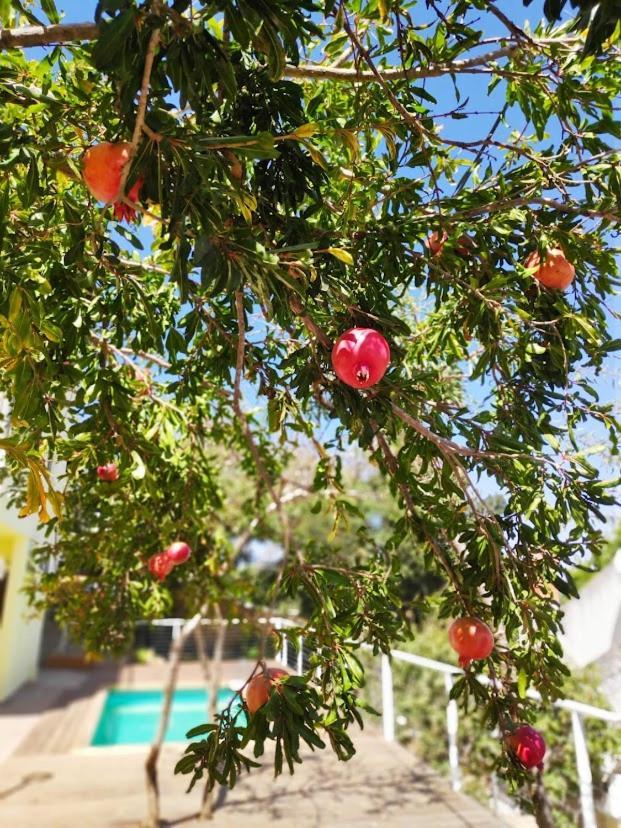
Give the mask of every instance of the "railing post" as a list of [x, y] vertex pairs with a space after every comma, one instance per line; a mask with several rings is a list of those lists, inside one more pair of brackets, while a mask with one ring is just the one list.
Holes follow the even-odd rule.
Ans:
[[[449, 697], [446, 708], [446, 724], [448, 747], [448, 755], [452, 789], [457, 792], [460, 791], [462, 786], [459, 760], [458, 739], [458, 711], [457, 702]], [[445, 673], [444, 678], [447, 695], [449, 696], [453, 685], [453, 678], [449, 673]]]
[[597, 822], [593, 798], [592, 775], [588, 751], [582, 718], [576, 711], [571, 711], [571, 719], [579, 784], [582, 821], [582, 828], [597, 828]]
[[304, 637], [300, 636], [298, 645], [297, 664], [297, 671], [298, 675], [302, 675], [303, 671], [303, 657]]
[[288, 666], [288, 639], [286, 633], [283, 633], [282, 639], [281, 658], [281, 662], [284, 666]]
[[392, 670], [389, 655], [381, 654], [381, 672], [382, 706], [383, 734], [386, 741], [390, 742], [394, 742], [395, 738], [394, 702]]
[[169, 649], [168, 656], [168, 660], [170, 660], [174, 644], [180, 638], [183, 625], [183, 619], [174, 618], [176, 619], [171, 619], [171, 645]]
[[[279, 632], [282, 628], [282, 624], [279, 618], [274, 620], [274, 629]], [[283, 663], [282, 658], [282, 643], [280, 649], [275, 653], [275, 657], [278, 662]]]

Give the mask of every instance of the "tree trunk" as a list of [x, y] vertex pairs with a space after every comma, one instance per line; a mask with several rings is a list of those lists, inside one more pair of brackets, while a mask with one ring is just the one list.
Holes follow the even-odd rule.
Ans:
[[198, 658], [203, 674], [206, 685], [210, 684], [211, 670], [206, 644], [205, 635], [203, 625], [202, 623], [196, 626], [194, 634]]
[[[217, 629], [214, 642], [214, 648], [210, 667], [207, 671], [209, 675], [208, 704], [208, 721], [214, 723], [217, 711], [217, 695], [221, 684], [222, 662], [226, 632], [226, 626], [223, 620], [220, 608], [216, 604]], [[203, 792], [202, 806], [199, 816], [199, 820], [209, 820], [213, 818], [213, 790], [209, 791], [206, 785]]]
[[543, 780], [543, 774], [542, 770], [538, 770], [536, 780], [535, 789], [533, 797], [534, 813], [538, 828], [555, 828], [554, 818], [552, 812], [549, 800], [545, 791]]
[[165, 734], [169, 721], [173, 695], [177, 680], [181, 658], [185, 644], [200, 623], [206, 611], [206, 606], [203, 606], [193, 617], [184, 624], [178, 637], [172, 642], [169, 658], [170, 670], [164, 690], [164, 702], [156, 736], [150, 748], [145, 764], [148, 815], [145, 824], [146, 828], [159, 828], [160, 822], [160, 806], [157, 768], [157, 764]]

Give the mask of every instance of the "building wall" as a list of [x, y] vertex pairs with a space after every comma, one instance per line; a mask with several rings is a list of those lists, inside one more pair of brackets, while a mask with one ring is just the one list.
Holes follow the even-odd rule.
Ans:
[[581, 591], [579, 600], [572, 600], [563, 605], [564, 617], [563, 621], [564, 635], [562, 641], [566, 658], [572, 666], [583, 667], [606, 656], [618, 641], [618, 637], [621, 632], [619, 621], [621, 614], [621, 552], [617, 552], [615, 559], [599, 573], [591, 578]]
[[12, 694], [25, 682], [36, 677], [42, 624], [42, 619], [34, 616], [22, 590], [27, 576], [29, 552], [36, 535], [36, 523], [31, 519], [21, 520], [10, 510], [0, 503], [0, 555], [8, 572], [2, 615], [0, 619], [0, 702]]

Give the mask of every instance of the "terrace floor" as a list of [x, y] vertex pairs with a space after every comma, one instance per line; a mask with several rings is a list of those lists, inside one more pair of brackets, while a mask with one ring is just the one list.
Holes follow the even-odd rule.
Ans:
[[[143, 763], [147, 748], [134, 746], [98, 748], [88, 746], [107, 686], [161, 686], [162, 665], [139, 666], [116, 668], [99, 666], [80, 675], [77, 671], [44, 671], [40, 681], [23, 689], [13, 699], [0, 705], [0, 748], [4, 746], [5, 758], [0, 757], [0, 826], [26, 828], [138, 828], [145, 814]], [[212, 828], [369, 828], [384, 826], [392, 828], [501, 828], [522, 823], [505, 821], [466, 796], [452, 792], [447, 783], [399, 745], [386, 743], [376, 731], [356, 734], [357, 755], [347, 763], [338, 762], [328, 750], [308, 754], [293, 778], [286, 774], [275, 780], [269, 764], [244, 777], [233, 791], [218, 793]], [[172, 770], [184, 746], [171, 743], [164, 748], [160, 763], [163, 826], [195, 826], [201, 792], [198, 788], [186, 795], [187, 778], [174, 776]], [[198, 664], [183, 664], [179, 685], [200, 684], [203, 678]], [[225, 664], [224, 683], [244, 676], [244, 665], [238, 661]], [[20, 741], [16, 721], [25, 727]], [[14, 748], [6, 757], [9, 742]]]

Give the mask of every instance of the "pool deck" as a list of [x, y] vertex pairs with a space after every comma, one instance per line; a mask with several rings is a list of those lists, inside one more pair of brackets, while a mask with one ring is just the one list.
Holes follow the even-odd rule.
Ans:
[[[162, 687], [162, 664], [114, 668], [101, 665], [86, 671], [44, 671], [40, 679], [0, 706], [0, 742], [6, 754], [5, 737], [10, 734], [14, 750], [0, 764], [0, 826], [10, 828], [138, 828], [146, 812], [143, 764], [146, 746], [89, 747], [105, 692], [111, 685], [128, 688]], [[496, 816], [470, 798], [453, 792], [448, 784], [402, 747], [385, 742], [375, 730], [353, 733], [358, 752], [350, 762], [338, 762], [329, 750], [304, 754], [304, 762], [293, 777], [286, 774], [274, 780], [269, 753], [265, 765], [242, 778], [235, 790], [218, 793], [212, 828], [399, 828], [502, 828], [533, 823]], [[185, 745], [166, 744], [160, 762], [163, 826], [199, 826], [196, 816], [201, 795], [200, 786], [186, 795], [187, 777], [174, 777], [173, 768]], [[199, 664], [182, 664], [180, 686], [205, 686]], [[227, 662], [222, 683], [240, 679], [252, 669], [252, 663]], [[19, 741], [15, 721], [23, 723], [23, 738]]]

